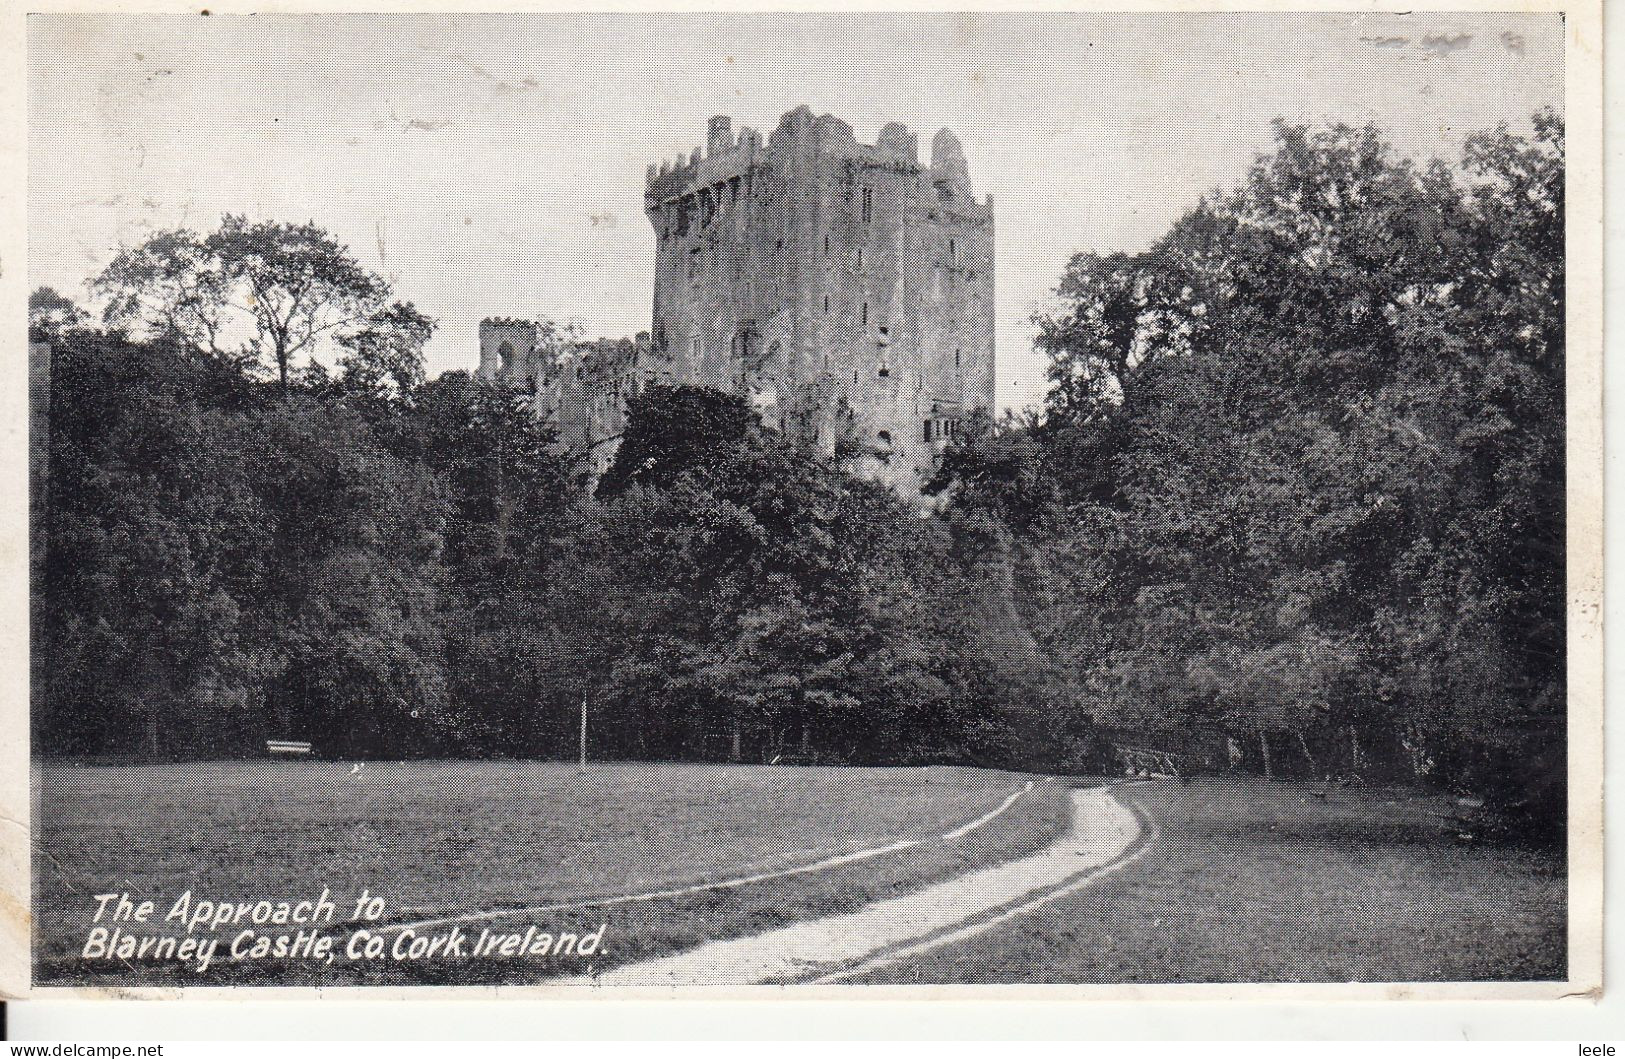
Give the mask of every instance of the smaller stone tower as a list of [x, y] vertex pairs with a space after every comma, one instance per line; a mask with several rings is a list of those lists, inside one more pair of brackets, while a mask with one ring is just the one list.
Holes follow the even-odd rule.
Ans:
[[534, 378], [536, 373], [537, 329], [535, 321], [507, 318], [487, 318], [480, 323], [480, 355], [479, 376], [488, 379], [505, 379], [511, 381]]

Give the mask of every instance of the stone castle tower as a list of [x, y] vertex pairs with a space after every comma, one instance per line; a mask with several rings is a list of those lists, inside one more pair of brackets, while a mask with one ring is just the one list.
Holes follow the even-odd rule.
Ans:
[[[799, 107], [787, 113], [769, 138], [745, 127], [735, 135], [729, 117], [711, 118], [705, 150], [648, 169], [644, 204], [658, 243], [651, 332], [632, 343], [595, 343], [596, 357], [538, 357], [533, 324], [497, 319], [481, 325], [482, 373], [534, 384], [542, 406], [580, 421], [582, 433], [560, 427], [561, 441], [593, 457], [594, 469], [606, 466], [619, 432], [624, 396], [642, 384], [700, 384], [747, 395], [766, 423], [807, 444], [851, 457], [860, 469], [890, 483], [914, 499], [967, 414], [994, 406], [994, 229], [991, 198], [975, 198], [959, 141], [946, 129], [935, 135], [928, 164], [919, 160], [916, 137], [900, 124], [885, 125], [874, 145], [860, 144], [846, 122]], [[600, 409], [596, 416], [570, 410], [583, 403]]]
[[705, 152], [648, 171], [645, 204], [658, 241], [651, 346], [673, 377], [747, 393], [767, 422], [829, 452], [844, 436], [856, 442], [870, 470], [911, 497], [931, 475], [942, 447], [968, 412], [994, 405], [994, 230], [991, 199], [976, 200], [958, 139], [946, 129], [935, 135], [929, 165], [919, 161], [916, 139], [902, 124], [887, 124], [873, 146], [858, 143], [846, 122], [801, 107], [788, 112], [768, 139], [745, 127], [735, 137], [728, 117], [711, 118]]

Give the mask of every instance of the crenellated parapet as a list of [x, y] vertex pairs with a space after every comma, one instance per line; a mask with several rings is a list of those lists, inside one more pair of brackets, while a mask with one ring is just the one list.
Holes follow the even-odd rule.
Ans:
[[529, 319], [506, 317], [487, 317], [481, 321], [481, 328], [495, 328], [536, 327], [536, 321]]
[[697, 146], [688, 156], [649, 165], [646, 174], [646, 203], [651, 207], [692, 192], [698, 188], [723, 182], [742, 176], [764, 148], [761, 134], [747, 127], [741, 127], [735, 137], [728, 116], [711, 118], [707, 132], [707, 142], [704, 153]]
[[688, 205], [709, 195], [714, 201], [748, 190], [748, 175], [753, 167], [769, 159], [820, 156], [846, 161], [853, 170], [885, 170], [914, 175], [924, 189], [933, 192], [958, 219], [969, 222], [992, 223], [992, 196], [978, 201], [972, 190], [967, 164], [958, 138], [949, 130], [943, 129], [934, 136], [929, 164], [920, 160], [918, 137], [900, 122], [886, 123], [872, 145], [858, 141], [849, 123], [829, 114], [815, 116], [809, 107], [802, 105], [787, 111], [766, 141], [756, 130], [742, 126], [735, 136], [729, 116], [715, 116], [708, 122], [705, 146], [675, 160], [648, 165], [644, 200], [651, 216], [674, 204]]

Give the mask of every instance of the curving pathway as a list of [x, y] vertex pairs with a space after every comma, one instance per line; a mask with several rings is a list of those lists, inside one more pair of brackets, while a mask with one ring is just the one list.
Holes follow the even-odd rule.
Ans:
[[596, 977], [558, 980], [558, 984], [614, 986], [706, 986], [798, 981], [831, 982], [862, 974], [939, 946], [971, 937], [1136, 860], [1150, 847], [1148, 842], [1129, 852], [1141, 832], [1136, 816], [1104, 787], [1072, 791], [1073, 824], [1068, 833], [1045, 849], [1009, 862], [976, 870], [913, 893], [874, 902], [854, 912], [800, 922], [750, 937], [710, 942], [683, 952], [617, 968]]

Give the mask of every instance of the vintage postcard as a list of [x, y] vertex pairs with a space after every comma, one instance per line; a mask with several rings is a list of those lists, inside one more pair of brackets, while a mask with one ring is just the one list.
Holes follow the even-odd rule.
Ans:
[[1593, 2], [1508, 8], [1002, 11], [400, 12], [49, 7], [14, 19], [27, 66], [13, 92], [26, 185], [26, 268], [5, 262], [15, 312], [11, 391], [16, 585], [8, 861], [9, 992], [61, 996], [303, 996], [380, 986], [404, 996], [862, 996], [1596, 998], [1601, 986], [1601, 10]]

